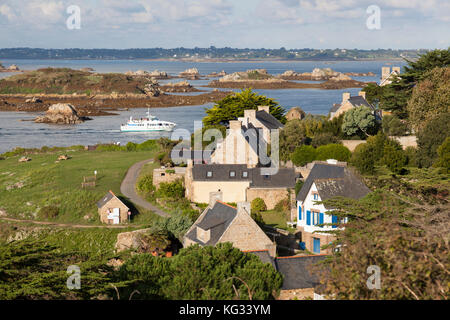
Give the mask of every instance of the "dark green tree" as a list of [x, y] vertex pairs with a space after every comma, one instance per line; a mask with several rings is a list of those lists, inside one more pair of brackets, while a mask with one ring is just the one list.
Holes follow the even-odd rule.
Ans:
[[352, 154], [348, 148], [340, 144], [327, 144], [329, 145], [324, 145], [317, 148], [316, 151], [316, 160], [320, 160], [324, 161], [329, 159], [333, 159], [346, 162], [350, 160]]
[[435, 162], [438, 157], [437, 150], [442, 144], [449, 135], [450, 129], [450, 113], [446, 113], [440, 115], [429, 121], [425, 127], [417, 133], [418, 152], [417, 157], [419, 167], [430, 167]]
[[303, 146], [296, 148], [294, 152], [291, 157], [292, 162], [297, 166], [303, 166], [315, 160], [316, 160], [317, 154], [316, 150], [314, 147], [307, 145], [303, 145]]

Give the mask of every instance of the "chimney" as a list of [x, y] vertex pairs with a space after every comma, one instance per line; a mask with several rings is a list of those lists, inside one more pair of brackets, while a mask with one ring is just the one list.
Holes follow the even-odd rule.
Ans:
[[256, 117], [256, 110], [250, 109], [252, 110], [244, 110], [244, 117], [250, 119], [255, 119]]
[[390, 69], [390, 67], [382, 67], [382, 75], [381, 79], [384, 80], [388, 78], [391, 72]]
[[270, 113], [270, 106], [258, 106], [258, 111], [265, 111], [266, 113]]
[[364, 97], [362, 98], [366, 99], [366, 92], [364, 91], [360, 91], [359, 94], [359, 96]]
[[222, 192], [218, 191], [220, 192], [210, 192], [209, 195], [209, 206], [212, 208], [215, 204], [218, 201], [222, 201], [223, 197], [223, 196]]
[[399, 67], [394, 67], [393, 66], [392, 71], [397, 73], [398, 74], [402, 73], [401, 72], [401, 68]]
[[351, 95], [349, 94], [351, 93], [346, 92], [344, 94], [343, 92], [342, 104], [349, 100]]
[[248, 202], [238, 202], [237, 205], [237, 212], [240, 213], [242, 212], [247, 214], [250, 215], [251, 213], [251, 204]]
[[233, 121], [229, 121], [229, 129], [232, 131], [241, 130], [242, 125], [241, 121], [237, 120], [231, 120]]

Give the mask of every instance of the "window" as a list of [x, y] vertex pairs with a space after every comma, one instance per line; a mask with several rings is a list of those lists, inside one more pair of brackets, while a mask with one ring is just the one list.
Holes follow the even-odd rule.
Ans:
[[245, 178], [249, 177], [248, 176], [248, 172], [246, 171], [245, 171], [242, 173], [242, 177]]
[[316, 211], [312, 211], [313, 221], [313, 225], [317, 225], [320, 224], [320, 212]]
[[208, 171], [207, 174], [207, 178], [211, 178], [213, 175], [212, 171]]
[[229, 174], [230, 177], [233, 178], [236, 176], [236, 172], [234, 171], [230, 171]]
[[317, 192], [313, 192], [312, 196], [313, 194], [313, 199], [316, 200], [320, 199], [319, 198], [319, 194]]

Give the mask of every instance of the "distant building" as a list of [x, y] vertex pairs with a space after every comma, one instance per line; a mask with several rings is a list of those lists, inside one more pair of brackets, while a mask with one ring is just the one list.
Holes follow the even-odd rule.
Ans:
[[[329, 160], [327, 164], [323, 163], [315, 163], [304, 184], [297, 196], [297, 228], [301, 230], [302, 234], [302, 239], [307, 250], [316, 253], [329, 253], [329, 249], [323, 251], [321, 247], [333, 241], [335, 237], [326, 233], [321, 233], [321, 231], [330, 231], [338, 226], [330, 224], [338, 224], [337, 217], [326, 213], [334, 208], [317, 203], [337, 196], [355, 199], [359, 199], [368, 194], [370, 190], [359, 177], [348, 168], [342, 165], [338, 165], [337, 161]], [[329, 225], [319, 226], [323, 224], [329, 224]]]
[[330, 120], [338, 117], [342, 114], [354, 108], [362, 106], [368, 107], [372, 109], [376, 118], [380, 119], [379, 113], [373, 105], [369, 103], [366, 99], [366, 94], [364, 91], [360, 91], [358, 96], [351, 96], [351, 94], [347, 92], [343, 93], [342, 103], [338, 104], [334, 104], [330, 111]]
[[382, 86], [388, 85], [388, 84], [392, 83], [392, 79], [394, 76], [395, 75], [399, 76], [401, 73], [401, 68], [399, 67], [393, 67], [391, 72], [391, 68], [389, 67], [382, 67], [382, 73], [381, 80], [379, 85]]
[[97, 204], [101, 222], [107, 224], [120, 224], [128, 221], [128, 213], [130, 209], [110, 190]]
[[221, 192], [217, 193], [211, 193], [209, 206], [204, 211], [193, 225], [187, 232], [183, 240], [183, 246], [187, 247], [191, 245], [198, 244], [202, 246], [215, 246], [219, 243], [224, 243], [228, 242], [232, 243], [234, 247], [243, 251], [262, 250], [268, 250], [269, 254], [274, 257], [276, 254], [276, 246], [268, 237], [253, 219], [250, 214], [250, 203], [241, 202], [237, 204], [237, 208], [231, 206], [221, 201]]
[[304, 118], [305, 118], [306, 114], [305, 113], [301, 108], [297, 107], [292, 107], [287, 113], [285, 117], [289, 121], [297, 119], [300, 120]]
[[230, 203], [249, 202], [258, 197], [264, 200], [269, 210], [273, 208], [280, 201], [289, 197], [289, 190], [295, 188], [297, 177], [294, 168], [280, 168], [276, 174], [272, 175], [267, 175], [263, 173], [262, 168], [258, 167], [254, 168], [244, 164], [232, 165], [213, 164], [209, 165], [200, 164], [194, 165], [189, 161], [185, 178], [186, 196], [190, 201], [198, 203], [208, 203], [210, 192], [223, 192], [223, 201]]

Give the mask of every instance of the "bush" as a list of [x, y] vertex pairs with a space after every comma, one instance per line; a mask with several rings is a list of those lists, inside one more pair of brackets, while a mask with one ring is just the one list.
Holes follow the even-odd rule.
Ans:
[[177, 181], [169, 183], [164, 182], [160, 184], [159, 188], [156, 193], [157, 197], [160, 198], [180, 199], [184, 198], [185, 188], [184, 188], [182, 180], [177, 180]]
[[59, 214], [59, 208], [55, 206], [45, 206], [40, 209], [38, 213], [38, 217], [41, 219], [55, 219]]
[[137, 149], [137, 144], [132, 142], [128, 142], [126, 145], [126, 151], [136, 151]]
[[450, 137], [447, 137], [443, 144], [438, 148], [438, 156], [439, 156], [437, 161], [434, 165], [435, 167], [439, 167], [443, 168], [446, 173], [450, 173]]
[[320, 133], [314, 136], [311, 143], [313, 147], [317, 148], [318, 147], [325, 145], [332, 144], [339, 144], [340, 142], [339, 138], [334, 134], [330, 132], [323, 132], [325, 133]]
[[327, 145], [321, 146], [316, 149], [316, 160], [322, 160], [335, 159], [339, 161], [343, 161], [346, 162], [350, 160], [351, 154], [350, 150], [346, 147], [340, 144], [331, 144]]
[[296, 183], [295, 188], [295, 194], [297, 195], [300, 191], [304, 184], [304, 181], [300, 180], [299, 179]]
[[291, 155], [291, 159], [293, 163], [297, 166], [303, 166], [315, 160], [316, 158], [316, 150], [313, 146], [304, 145], [303, 146], [296, 148], [293, 154]]
[[181, 215], [177, 215], [166, 219], [158, 220], [153, 224], [152, 228], [164, 230], [168, 232], [170, 236], [176, 238], [180, 241], [182, 241], [183, 237], [190, 227], [191, 227], [193, 223], [191, 219], [185, 216]]
[[450, 130], [450, 113], [446, 113], [438, 116], [429, 121], [427, 125], [421, 130], [417, 133], [418, 152], [417, 156], [418, 160], [418, 165], [421, 167], [429, 167], [437, 160], [438, 156], [437, 149], [442, 145], [449, 134]]
[[410, 167], [417, 167], [417, 148], [413, 147], [410, 146], [405, 149], [405, 154], [407, 161], [407, 166]]
[[251, 212], [254, 213], [259, 213], [267, 210], [267, 207], [263, 199], [261, 198], [255, 198], [251, 203]]
[[136, 187], [137, 191], [145, 195], [150, 195], [154, 193], [155, 191], [155, 187], [153, 184], [153, 177], [150, 173], [149, 175], [141, 176], [138, 181]]
[[290, 211], [291, 207], [290, 206], [290, 201], [289, 197], [281, 200], [275, 205], [274, 209], [279, 212], [283, 212]]
[[408, 131], [408, 127], [406, 123], [398, 118], [392, 115], [387, 115], [383, 117], [382, 121], [382, 125], [383, 131], [386, 135], [391, 136], [402, 136], [406, 135]]
[[252, 218], [258, 225], [263, 226], [265, 223], [262, 216], [260, 212], [252, 212], [251, 215]]
[[374, 151], [372, 146], [367, 143], [358, 145], [354, 151], [351, 159], [351, 163], [358, 169], [360, 173], [367, 174], [373, 174], [375, 167], [375, 160], [373, 155]]
[[402, 149], [394, 148], [396, 147], [392, 144], [388, 143], [385, 146], [384, 151], [383, 162], [392, 172], [396, 174], [400, 174], [404, 172], [404, 166], [406, 165], [407, 161], [406, 155]]

